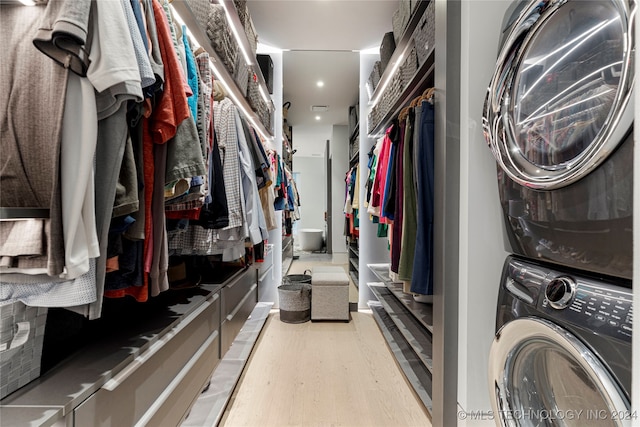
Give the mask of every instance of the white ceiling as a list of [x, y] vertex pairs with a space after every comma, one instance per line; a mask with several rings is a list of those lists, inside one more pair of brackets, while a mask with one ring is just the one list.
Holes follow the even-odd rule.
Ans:
[[[385, 32], [392, 31], [392, 15], [399, 5], [397, 0], [248, 0], [247, 4], [257, 33], [259, 43], [285, 50], [283, 54], [283, 99], [291, 102], [287, 121], [293, 128], [293, 146], [298, 149], [298, 156], [323, 155], [325, 145], [313, 143], [307, 147], [307, 136], [315, 126], [322, 135], [327, 134], [327, 127], [334, 125], [346, 125], [348, 120], [348, 107], [358, 102], [359, 84], [359, 50], [379, 47]], [[311, 112], [311, 105], [327, 105], [330, 109], [324, 113]], [[304, 133], [296, 133], [296, 126], [304, 127]], [[325, 83], [321, 89], [315, 84], [319, 79]]]

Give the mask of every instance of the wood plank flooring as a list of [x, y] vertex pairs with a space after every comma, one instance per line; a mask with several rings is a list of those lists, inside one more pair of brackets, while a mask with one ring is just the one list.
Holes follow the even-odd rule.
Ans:
[[431, 420], [401, 373], [380, 332], [370, 311], [353, 312], [351, 322], [308, 322], [300, 324], [290, 324], [280, 321], [277, 310], [272, 312], [220, 424], [226, 427], [336, 426], [355, 427], [372, 427], [431, 426]]

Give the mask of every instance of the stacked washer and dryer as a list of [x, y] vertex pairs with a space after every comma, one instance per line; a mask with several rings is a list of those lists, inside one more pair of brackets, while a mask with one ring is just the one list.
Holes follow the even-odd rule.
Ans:
[[490, 353], [489, 380], [493, 410], [498, 426], [627, 426], [638, 417], [631, 410], [632, 263], [633, 143], [634, 32], [635, 0], [531, 0], [514, 2], [505, 15], [497, 64], [484, 106], [483, 131], [497, 161], [500, 198], [512, 255], [505, 260], [497, 307], [496, 334]]

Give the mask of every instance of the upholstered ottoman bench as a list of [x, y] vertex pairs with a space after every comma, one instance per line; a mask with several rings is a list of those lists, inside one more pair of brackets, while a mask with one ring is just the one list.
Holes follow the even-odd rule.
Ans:
[[344, 269], [340, 267], [319, 266], [312, 269], [312, 278], [311, 283], [312, 287], [311, 298], [311, 320], [343, 320], [348, 322], [350, 320], [349, 309], [349, 279]]

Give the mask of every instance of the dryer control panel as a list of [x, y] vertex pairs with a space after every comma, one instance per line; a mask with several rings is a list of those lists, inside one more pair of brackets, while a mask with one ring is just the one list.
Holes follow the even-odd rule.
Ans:
[[541, 304], [543, 311], [553, 311], [554, 318], [560, 318], [577, 325], [585, 325], [601, 334], [613, 336], [626, 341], [631, 341], [633, 317], [632, 298], [631, 290], [604, 283], [599, 283], [590, 279], [578, 278], [568, 275], [553, 277], [553, 272], [550, 272]]
[[597, 332], [600, 336], [608, 336], [631, 343], [633, 317], [632, 292], [630, 288], [580, 275], [573, 272], [563, 272], [538, 263], [511, 257], [505, 267], [503, 285], [505, 291], [528, 307], [531, 314], [535, 311], [543, 313], [548, 318], [561, 323], [568, 323]]

